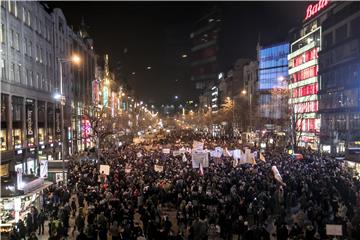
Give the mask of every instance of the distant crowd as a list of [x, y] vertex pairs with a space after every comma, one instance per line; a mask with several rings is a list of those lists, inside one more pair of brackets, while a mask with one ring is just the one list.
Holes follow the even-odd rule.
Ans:
[[[303, 160], [296, 160], [287, 154], [277, 150], [264, 152], [265, 162], [256, 160], [256, 164], [242, 164], [234, 167], [232, 157], [210, 158], [210, 165], [201, 175], [198, 169], [192, 169], [190, 152], [177, 156], [162, 153], [161, 147], [177, 150], [181, 147], [191, 147], [194, 140], [203, 141], [208, 148], [216, 146], [241, 147], [236, 139], [216, 139], [189, 132], [177, 132], [151, 144], [132, 144], [104, 150], [100, 153], [100, 159], [93, 161], [76, 158], [70, 161], [68, 169], [68, 186], [54, 186], [44, 196], [44, 208], [40, 210], [34, 207], [24, 221], [20, 221], [11, 235], [13, 239], [36, 239], [36, 230], [39, 235], [44, 234], [44, 223], [48, 223], [50, 239], [124, 239], [131, 240], [150, 239], [188, 239], [192, 240], [231, 239], [276, 239], [280, 240], [293, 239], [333, 239], [327, 234], [326, 224], [342, 225], [342, 239], [360, 239], [360, 182], [342, 166], [342, 162], [329, 157], [319, 157], [315, 153], [305, 154]], [[277, 167], [284, 184], [280, 184], [275, 178], [272, 169], [273, 165]], [[109, 165], [110, 170], [109, 174], [99, 171], [99, 165]], [[163, 166], [163, 171], [155, 171], [154, 165]], [[70, 218], [74, 219], [75, 227], [70, 229]]]

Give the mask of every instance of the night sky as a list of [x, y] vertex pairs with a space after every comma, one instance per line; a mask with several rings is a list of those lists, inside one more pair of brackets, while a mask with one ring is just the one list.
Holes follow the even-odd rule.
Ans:
[[[115, 68], [118, 60], [127, 72], [135, 72], [135, 75], [130, 75], [129, 83], [134, 90], [137, 98], [157, 105], [162, 104], [174, 103], [174, 95], [180, 96], [179, 103], [190, 99], [197, 100], [197, 96], [189, 75], [189, 58], [182, 58], [181, 55], [190, 53], [191, 44], [189, 36], [195, 21], [199, 19], [208, 9], [215, 5], [221, 9], [223, 20], [221, 48], [222, 56], [221, 70], [227, 72], [235, 61], [240, 57], [256, 59], [256, 48], [259, 32], [262, 46], [286, 40], [290, 29], [299, 25], [303, 19], [308, 2], [170, 2], [103, 2], [46, 2], [51, 7], [58, 7], [62, 9], [69, 25], [73, 26], [77, 30], [83, 17], [90, 35], [94, 40], [94, 47], [97, 54], [101, 56], [108, 52], [110, 56], [110, 67]], [[147, 66], [151, 66], [151, 70], [146, 70]]]

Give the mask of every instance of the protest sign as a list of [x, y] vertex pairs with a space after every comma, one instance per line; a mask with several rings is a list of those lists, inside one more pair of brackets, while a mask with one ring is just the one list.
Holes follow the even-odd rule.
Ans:
[[207, 167], [209, 166], [208, 153], [203, 151], [193, 151], [192, 154], [192, 167], [195, 168], [199, 168], [200, 166], [201, 163], [203, 167]]
[[165, 148], [161, 151], [165, 154], [170, 154], [170, 149], [169, 148]]
[[180, 151], [179, 151], [173, 151], [173, 156], [175, 157], [182, 154], [181, 153]]
[[157, 172], [163, 172], [164, 168], [164, 166], [160, 165], [154, 165], [154, 170]]
[[328, 224], [326, 224], [326, 234], [329, 236], [341, 236], [343, 235], [342, 230], [342, 225]]
[[100, 165], [100, 169], [99, 172], [102, 173], [104, 172], [105, 175], [109, 175], [110, 173], [110, 166], [108, 165]]

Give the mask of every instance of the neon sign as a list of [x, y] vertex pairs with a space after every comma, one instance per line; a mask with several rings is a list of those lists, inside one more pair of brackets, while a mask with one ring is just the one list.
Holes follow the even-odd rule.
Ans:
[[329, 3], [329, 0], [318, 0], [320, 1], [316, 4], [312, 5], [313, 4], [308, 5], [306, 12], [306, 15], [305, 20], [307, 20], [311, 17], [315, 15], [321, 10], [326, 7]]

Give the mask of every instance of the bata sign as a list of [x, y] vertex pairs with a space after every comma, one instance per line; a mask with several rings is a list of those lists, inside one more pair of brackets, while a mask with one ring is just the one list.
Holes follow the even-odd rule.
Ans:
[[315, 15], [321, 10], [326, 7], [329, 3], [329, 0], [318, 0], [320, 1], [316, 4], [312, 4], [308, 5], [306, 12], [306, 15], [305, 20], [307, 20], [311, 17]]

